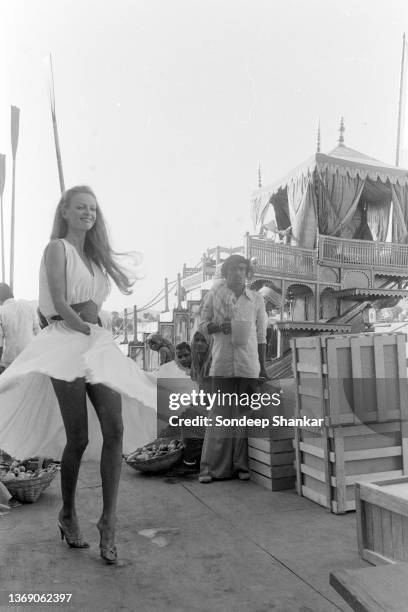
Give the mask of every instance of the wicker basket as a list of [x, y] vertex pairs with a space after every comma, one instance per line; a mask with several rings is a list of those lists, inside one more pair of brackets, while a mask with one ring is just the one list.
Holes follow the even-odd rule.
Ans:
[[178, 463], [182, 459], [184, 448], [181, 447], [162, 455], [143, 460], [134, 459], [132, 460], [126, 460], [127, 465], [136, 470], [142, 472], [148, 472], [152, 473], [166, 471]]
[[11, 495], [19, 501], [25, 503], [32, 503], [36, 501], [47, 487], [51, 484], [59, 469], [56, 468], [51, 471], [49, 471], [36, 478], [18, 479], [6, 481], [2, 481]]

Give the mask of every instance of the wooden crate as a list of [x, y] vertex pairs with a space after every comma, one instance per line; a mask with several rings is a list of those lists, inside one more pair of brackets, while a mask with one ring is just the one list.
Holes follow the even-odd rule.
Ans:
[[384, 422], [401, 419], [406, 420], [408, 416], [408, 386], [406, 356], [406, 335], [402, 333], [388, 334], [378, 334], [368, 333], [302, 338], [293, 338], [292, 343], [293, 367], [296, 390], [296, 417], [325, 418], [325, 424], [329, 426]]
[[358, 548], [360, 556], [367, 561], [375, 565], [400, 561], [408, 561], [408, 476], [389, 479], [377, 480], [370, 482], [357, 482], [355, 488], [355, 498], [357, 514], [357, 530]]
[[354, 484], [357, 481], [391, 477], [403, 475], [407, 469], [408, 463], [407, 445], [403, 435], [404, 425], [397, 421], [388, 423], [343, 427], [323, 427], [320, 431], [316, 428], [297, 428], [295, 434], [296, 462], [297, 481], [296, 486], [298, 493], [308, 498], [338, 514], [355, 509]]
[[291, 489], [295, 487], [295, 469], [294, 464], [295, 454], [293, 446], [294, 433], [294, 429], [290, 427], [271, 427], [267, 438], [252, 437], [248, 438], [248, 446], [249, 464], [251, 480], [272, 491]]

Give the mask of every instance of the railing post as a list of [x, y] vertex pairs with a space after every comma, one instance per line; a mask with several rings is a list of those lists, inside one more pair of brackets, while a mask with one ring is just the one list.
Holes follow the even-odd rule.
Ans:
[[187, 267], [185, 263], [183, 265], [183, 278], [187, 277], [186, 276], [186, 269]]

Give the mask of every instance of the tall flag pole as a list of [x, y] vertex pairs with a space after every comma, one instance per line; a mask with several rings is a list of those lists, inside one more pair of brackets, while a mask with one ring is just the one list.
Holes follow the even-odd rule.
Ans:
[[404, 32], [403, 36], [402, 53], [401, 63], [400, 84], [399, 96], [398, 117], [397, 133], [396, 156], [396, 166], [399, 166], [400, 161], [401, 147], [401, 138], [404, 132], [405, 114], [406, 88], [407, 73], [406, 66], [406, 36]]
[[3, 198], [5, 182], [6, 166], [6, 157], [4, 154], [0, 154], [0, 228], [1, 250], [1, 258], [2, 282], [5, 283], [5, 253], [4, 230], [4, 219]]
[[14, 263], [15, 229], [15, 179], [16, 157], [19, 135], [19, 125], [20, 109], [14, 106], [11, 106], [11, 142], [13, 163], [12, 164], [12, 193], [11, 216], [11, 227], [10, 250], [10, 277], [9, 282], [11, 290], [13, 290], [14, 280]]
[[65, 192], [65, 187], [62, 163], [60, 147], [58, 133], [57, 121], [56, 116], [55, 95], [54, 80], [51, 53], [48, 58], [49, 60], [49, 91], [50, 103], [53, 127], [54, 138], [57, 162], [59, 179], [61, 193]]

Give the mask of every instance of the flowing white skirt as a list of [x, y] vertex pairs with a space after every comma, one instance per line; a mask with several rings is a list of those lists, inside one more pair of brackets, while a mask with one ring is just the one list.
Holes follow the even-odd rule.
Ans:
[[[156, 438], [156, 377], [142, 371], [135, 362], [125, 356], [113, 339], [110, 332], [96, 325], [90, 325], [92, 333], [88, 336], [69, 329], [64, 322], [55, 322], [41, 332], [0, 377], [0, 448], [18, 459], [40, 454], [60, 459], [66, 438], [58, 403], [49, 377], [70, 381], [83, 376], [90, 384], [101, 383], [119, 392], [122, 398], [122, 410], [124, 426], [124, 452], [128, 453]], [[102, 441], [99, 423], [92, 405], [88, 399], [88, 422], [89, 444], [84, 458], [99, 458]]]

